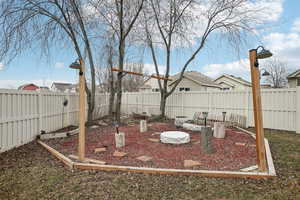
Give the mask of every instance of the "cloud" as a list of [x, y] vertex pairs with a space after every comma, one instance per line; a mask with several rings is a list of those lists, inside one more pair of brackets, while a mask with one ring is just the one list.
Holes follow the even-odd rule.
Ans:
[[247, 59], [242, 59], [242, 60], [230, 62], [231, 63], [217, 64], [210, 64], [203, 67], [201, 71], [206, 75], [213, 78], [217, 78], [219, 76], [223, 74], [229, 74], [249, 80], [250, 74], [250, 67], [249, 60]]
[[43, 80], [41, 79], [39, 80], [0, 80], [0, 88], [9, 89], [16, 89], [20, 86], [24, 84], [32, 83], [37, 85], [40, 86], [46, 86], [51, 87], [52, 83], [55, 82], [66, 82], [66, 80], [51, 80], [47, 79]]
[[295, 20], [293, 24], [293, 26], [291, 30], [294, 32], [300, 32], [300, 18], [299, 18]]
[[61, 68], [65, 67], [65, 64], [62, 62], [56, 62], [54, 66], [56, 68]]
[[[299, 54], [300, 50], [300, 18], [295, 20], [289, 32], [285, 33], [277, 32], [270, 33], [262, 38], [263, 42], [267, 49], [271, 50], [274, 55], [274, 57], [283, 62], [287, 64], [288, 70], [294, 70], [299, 69], [300, 65], [300, 58]], [[207, 75], [214, 78], [224, 73], [242, 77], [243, 78], [249, 80], [250, 78], [250, 71], [249, 62], [248, 58], [238, 61], [234, 61], [229, 63], [219, 64], [211, 64], [207, 65], [202, 68], [202, 72]], [[267, 60], [260, 60], [260, 66], [263, 66]]]
[[4, 64], [2, 63], [0, 63], [0, 71], [4, 70]]
[[[156, 73], [155, 67], [154, 64], [146, 63], [144, 65], [144, 72], [147, 73], [152, 74]], [[166, 67], [162, 65], [158, 65], [158, 69], [160, 74], [164, 74], [166, 69]]]
[[300, 29], [298, 33], [294, 31], [298, 30], [300, 24], [300, 20], [298, 19], [297, 19], [291, 28], [290, 32], [286, 33], [282, 33], [278, 32], [271, 33], [263, 37], [264, 44], [273, 52], [275, 57], [284, 62], [286, 62], [289, 68], [295, 69], [299, 68], [300, 64], [300, 58], [299, 54], [300, 50]]

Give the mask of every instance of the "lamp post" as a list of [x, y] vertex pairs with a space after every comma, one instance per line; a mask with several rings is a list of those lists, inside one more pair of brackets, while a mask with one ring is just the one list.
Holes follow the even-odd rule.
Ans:
[[207, 122], [208, 112], [202, 112], [202, 114], [204, 118], [204, 126], [206, 127]]
[[226, 116], [226, 112], [224, 110], [222, 113], [223, 118], [223, 122], [225, 122]]
[[[264, 141], [263, 119], [262, 116], [261, 94], [260, 91], [260, 73], [258, 59], [264, 59], [272, 56], [272, 53], [264, 48], [263, 46], [260, 46], [255, 49], [253, 49], [249, 50], [249, 54], [251, 73], [252, 86], [253, 104], [254, 119], [255, 123], [256, 137], [257, 162], [258, 164], [259, 171], [267, 171], [266, 157]], [[259, 53], [258, 50], [260, 48], [262, 49]]]
[[[80, 161], [84, 161], [85, 157], [85, 77], [84, 72], [85, 74], [84, 63], [82, 59], [78, 59], [72, 63], [69, 67], [73, 69], [78, 69], [79, 71], [79, 138], [78, 153], [78, 157]], [[79, 64], [78, 61], [78, 60], [79, 60]]]

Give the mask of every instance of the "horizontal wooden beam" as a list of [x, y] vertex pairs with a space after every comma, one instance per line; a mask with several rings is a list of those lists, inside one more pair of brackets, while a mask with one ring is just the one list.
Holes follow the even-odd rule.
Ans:
[[137, 72], [133, 72], [125, 70], [121, 70], [116, 68], [112, 68], [112, 71], [119, 72], [123, 72], [129, 74], [141, 76], [143, 76], [147, 77], [161, 80], [165, 80], [172, 81], [172, 79], [167, 78], [159, 76], [153, 75], [149, 75]]
[[[88, 158], [85, 157], [84, 160], [84, 162], [91, 163], [99, 164], [103, 165], [107, 163], [106, 162], [94, 159]], [[70, 158], [77, 160], [79, 160], [79, 157], [75, 155], [69, 155]]]
[[72, 170], [73, 168], [73, 166], [74, 162], [70, 159], [59, 152], [53, 148], [49, 146], [43, 142], [39, 140], [36, 141], [45, 148], [53, 155], [58, 159], [61, 161]]
[[108, 165], [91, 164], [85, 163], [79, 163], [75, 162], [74, 164], [74, 168], [76, 169], [91, 170], [112, 171], [122, 171], [129, 172], [142, 173], [159, 174], [180, 175], [191, 175], [209, 177], [213, 177], [234, 178], [251, 178], [255, 179], [264, 178], [268, 178], [273, 177], [273, 176], [265, 172], [246, 172], [226, 171], [222, 171], [200, 170], [196, 170], [174, 169], [155, 168], [139, 167], [126, 166]]

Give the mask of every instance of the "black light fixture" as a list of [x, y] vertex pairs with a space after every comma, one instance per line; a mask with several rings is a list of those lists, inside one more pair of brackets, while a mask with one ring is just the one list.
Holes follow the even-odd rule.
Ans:
[[202, 113], [204, 120], [204, 126], [206, 127], [207, 122], [208, 112], [202, 112]]
[[223, 122], [225, 122], [226, 115], [226, 111], [224, 111], [222, 112], [223, 118]]
[[263, 69], [261, 69], [265, 71], [262, 73], [262, 76], [270, 76], [270, 74], [267, 70]]
[[[271, 57], [273, 54], [268, 50], [266, 50], [263, 46], [259, 46], [255, 49], [253, 50], [256, 50], [257, 53], [256, 56], [256, 60], [254, 64], [255, 67], [259, 67], [258, 59], [263, 59]], [[261, 47], [262, 50], [259, 52], [257, 52]]]
[[267, 50], [262, 46], [258, 46], [256, 50], [259, 50], [257, 49], [261, 48], [263, 49], [259, 52], [257, 52], [257, 59], [263, 59], [271, 57], [273, 54], [268, 50]]
[[79, 62], [78, 63], [78, 59], [76, 59], [75, 62], [72, 63], [69, 67], [73, 69], [79, 69], [80, 71], [81, 67], [81, 66]]

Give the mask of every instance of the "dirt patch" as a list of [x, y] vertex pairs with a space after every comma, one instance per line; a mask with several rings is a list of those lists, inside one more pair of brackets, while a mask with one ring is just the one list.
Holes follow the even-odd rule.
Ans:
[[[104, 161], [108, 164], [130, 166], [165, 168], [185, 169], [184, 164], [184, 160], [193, 160], [201, 163], [201, 165], [192, 167], [195, 169], [224, 170], [236, 170], [256, 164], [256, 157], [255, 140], [250, 136], [236, 129], [226, 129], [226, 139], [221, 139], [213, 138], [214, 153], [210, 154], [206, 154], [201, 150], [200, 141], [200, 132], [187, 131], [182, 129], [178, 129], [171, 123], [151, 123], [148, 127], [148, 131], [143, 133], [139, 133], [139, 125], [135, 124], [130, 126], [121, 126], [119, 130], [125, 133], [126, 141], [125, 147], [120, 148], [116, 148], [114, 138], [115, 128], [111, 126], [88, 130], [86, 134], [86, 157]], [[191, 138], [191, 143], [176, 145], [170, 144], [162, 144], [159, 140], [160, 135], [154, 133], [165, 131], [178, 130], [188, 132]], [[78, 135], [66, 138], [54, 139], [44, 141], [49, 145], [66, 155], [77, 153]], [[121, 157], [113, 157], [115, 151], [125, 152], [127, 156]], [[153, 158], [146, 162], [136, 159], [141, 156], [147, 156]], [[95, 148], [106, 148], [106, 152], [95, 153]], [[236, 143], [245, 143], [245, 145], [236, 145]]]

